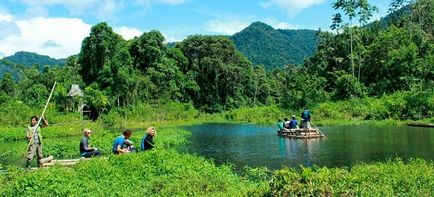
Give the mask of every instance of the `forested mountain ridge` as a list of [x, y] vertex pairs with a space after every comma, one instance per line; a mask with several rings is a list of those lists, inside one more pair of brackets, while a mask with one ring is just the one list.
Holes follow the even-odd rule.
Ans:
[[[47, 67], [41, 72], [34, 67], [29, 68], [21, 81], [13, 82], [10, 75], [0, 80], [0, 102], [15, 99], [22, 100], [28, 105], [41, 104], [53, 83], [57, 80], [59, 93], [56, 102], [63, 111], [62, 104], [66, 102], [66, 90], [73, 84], [80, 84], [85, 93], [85, 102], [102, 112], [108, 112], [113, 108], [138, 105], [142, 103], [159, 104], [170, 102], [187, 103], [204, 112], [222, 112], [245, 106], [278, 105], [285, 109], [295, 109], [315, 106], [325, 102], [396, 95], [385, 103], [373, 103], [375, 111], [361, 118], [366, 119], [374, 119], [391, 117], [404, 118], [428, 117], [434, 115], [434, 66], [434, 31], [430, 25], [434, 14], [434, 10], [422, 10], [433, 5], [433, 1], [419, 0], [411, 8], [411, 15], [391, 22], [389, 26], [383, 26], [378, 23], [368, 26], [351, 26], [345, 21], [340, 21], [336, 33], [317, 31], [318, 39], [315, 52], [300, 65], [290, 65], [266, 69], [267, 64], [254, 66], [236, 47], [228, 36], [215, 36], [193, 35], [169, 48], [166, 44], [164, 36], [158, 31], [147, 32], [131, 40], [125, 40], [106, 23], [100, 23], [92, 27], [90, 34], [83, 41], [79, 55], [68, 57], [66, 66], [53, 68]], [[282, 33], [262, 23], [254, 23], [250, 29], [259, 29], [266, 36], [283, 40], [291, 34]], [[244, 31], [254, 41], [262, 41], [256, 37], [256, 31]], [[274, 42], [277, 46], [285, 48], [290, 42]], [[269, 51], [262, 51], [261, 54], [274, 55]], [[361, 107], [357, 112], [367, 110]]]
[[312, 30], [292, 30], [276, 29], [262, 22], [255, 22], [240, 32], [237, 33], [229, 37], [234, 43], [237, 49], [243, 53], [254, 65], [262, 64], [268, 70], [288, 64], [297, 65], [302, 64], [305, 59], [314, 53], [316, 44], [316, 31]]
[[6, 73], [10, 73], [16, 80], [20, 71], [20, 67], [24, 67], [29, 68], [27, 67], [37, 66], [38, 70], [42, 71], [45, 66], [53, 67], [54, 66], [63, 66], [65, 63], [65, 59], [57, 59], [31, 52], [19, 51], [13, 55], [5, 57], [0, 60], [0, 79]]

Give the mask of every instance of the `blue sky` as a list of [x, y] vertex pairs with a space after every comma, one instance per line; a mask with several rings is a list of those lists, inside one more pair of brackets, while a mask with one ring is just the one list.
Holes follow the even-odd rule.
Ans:
[[[287, 29], [319, 29], [328, 30], [331, 23], [331, 17], [336, 11], [331, 8], [332, 0], [200, 0], [74, 0], [0, 0], [0, 57], [12, 55], [17, 51], [29, 51], [57, 58], [64, 58], [70, 55], [76, 54], [80, 51], [81, 41], [89, 34], [91, 26], [103, 21], [107, 22], [114, 30], [126, 39], [130, 39], [150, 30], [158, 30], [162, 32], [168, 42], [175, 41], [181, 41], [189, 35], [197, 34], [214, 35], [230, 35], [240, 31], [251, 23], [257, 21], [262, 21], [276, 28]], [[377, 19], [386, 14], [390, 0], [368, 1], [379, 8], [379, 12], [372, 18]]]

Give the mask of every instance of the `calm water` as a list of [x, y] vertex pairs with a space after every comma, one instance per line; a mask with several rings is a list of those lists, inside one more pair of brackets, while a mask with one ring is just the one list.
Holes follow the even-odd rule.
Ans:
[[400, 157], [405, 159], [418, 157], [434, 161], [434, 128], [424, 128], [401, 126], [347, 126], [319, 127], [328, 139], [290, 139], [276, 135], [276, 127], [272, 126], [244, 125], [234, 124], [207, 124], [195, 126], [182, 127], [192, 132], [191, 143], [179, 150], [193, 153], [212, 159], [218, 164], [229, 162], [235, 164], [238, 170], [247, 165], [253, 167], [265, 166], [271, 169], [277, 169], [283, 166], [297, 167], [301, 165], [308, 166], [312, 165], [334, 167], [351, 166], [358, 162], [385, 161], [390, 158]]

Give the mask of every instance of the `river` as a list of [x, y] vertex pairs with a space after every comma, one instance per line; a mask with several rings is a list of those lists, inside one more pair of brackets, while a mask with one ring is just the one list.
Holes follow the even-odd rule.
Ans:
[[327, 139], [292, 139], [276, 136], [276, 126], [266, 126], [247, 124], [202, 124], [204, 125], [188, 126], [182, 128], [192, 132], [189, 145], [180, 147], [180, 151], [196, 154], [214, 160], [217, 164], [228, 163], [234, 163], [237, 169], [241, 169], [245, 166], [256, 167], [264, 166], [270, 169], [279, 169], [285, 166], [298, 168], [302, 166], [350, 167], [357, 163], [364, 162], [383, 162], [389, 159], [399, 157], [405, 160], [412, 158], [421, 158], [434, 161], [434, 129], [403, 126], [372, 126], [368, 125], [354, 126], [334, 126], [320, 127], [321, 131], [326, 135]]

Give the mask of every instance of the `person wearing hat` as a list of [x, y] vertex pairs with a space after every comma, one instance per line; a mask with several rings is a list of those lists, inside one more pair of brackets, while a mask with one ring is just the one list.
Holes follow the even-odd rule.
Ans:
[[294, 115], [292, 115], [292, 118], [290, 122], [290, 129], [299, 129], [298, 124], [296, 118], [296, 116]]
[[101, 154], [99, 150], [97, 148], [89, 146], [90, 135], [91, 137], [92, 131], [89, 129], [85, 128], [83, 131], [83, 135], [84, 135], [80, 142], [80, 156], [82, 157], [89, 158], [94, 156], [98, 156]]

